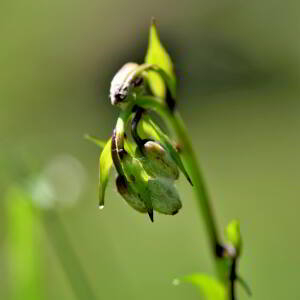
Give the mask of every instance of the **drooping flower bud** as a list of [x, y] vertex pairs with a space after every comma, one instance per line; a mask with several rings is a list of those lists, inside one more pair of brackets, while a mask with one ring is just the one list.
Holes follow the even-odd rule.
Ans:
[[157, 178], [148, 180], [148, 188], [151, 195], [151, 199], [152, 205], [154, 210], [163, 214], [171, 215], [175, 215], [179, 211], [182, 206], [182, 204], [180, 200], [179, 195], [173, 181], [165, 178]]
[[144, 80], [142, 76], [138, 74], [136, 76], [135, 71], [139, 71], [139, 65], [135, 63], [130, 62], [125, 64], [116, 74], [113, 79], [111, 83], [110, 92], [110, 98], [112, 105], [117, 105], [127, 103], [129, 100], [129, 96], [133, 93], [140, 94], [144, 89]]
[[179, 178], [179, 172], [178, 168], [176, 164], [170, 155], [160, 143], [153, 141], [148, 141], [143, 145], [143, 149], [142, 149], [144, 157], [142, 159], [143, 166], [147, 173], [152, 176], [155, 177], [159, 176], [175, 180]]
[[178, 193], [172, 179], [160, 177], [153, 178], [144, 168], [140, 161], [128, 153], [123, 156], [121, 164], [125, 175], [119, 175], [117, 179], [117, 185], [118, 191], [129, 205], [138, 211], [143, 213], [147, 212], [153, 222], [153, 210], [163, 214], [172, 215], [176, 214], [182, 206]]
[[127, 182], [126, 178], [122, 175], [118, 175], [116, 182], [117, 189], [119, 193], [130, 206], [138, 211], [142, 213], [146, 213], [147, 209], [145, 203], [139, 197], [137, 193], [133, 190], [131, 185]]
[[[125, 150], [125, 134], [124, 130], [126, 122], [126, 117], [120, 117], [118, 121], [112, 137], [111, 151], [112, 159], [119, 175], [117, 179], [117, 187], [119, 192], [128, 204], [132, 207], [141, 212], [147, 212], [152, 222], [153, 220], [153, 209], [164, 214], [173, 215], [177, 213], [182, 206], [176, 189], [173, 183], [174, 179], [178, 178], [179, 172], [175, 163], [169, 155], [169, 152], [158, 142], [147, 140], [142, 141], [138, 136], [133, 136], [137, 144], [137, 149], [133, 152], [130, 148], [129, 152]], [[135, 130], [132, 135], [135, 135]]]
[[144, 110], [140, 108], [136, 108], [136, 112], [134, 117], [132, 121], [132, 135], [134, 139], [138, 146], [137, 151], [137, 155], [142, 163], [144, 168], [149, 175], [153, 177], [157, 177], [157, 176], [169, 178], [174, 180], [178, 179], [179, 175], [179, 171], [175, 161], [171, 156], [168, 150], [159, 142], [147, 139], [141, 139], [137, 131], [138, 125], [144, 112]]
[[141, 202], [143, 202], [146, 209], [145, 211], [151, 216], [151, 220], [153, 220], [153, 209], [151, 201], [151, 195], [148, 188], [148, 182], [151, 177], [147, 173], [139, 160], [132, 156], [127, 152], [123, 157], [121, 162], [125, 177], [128, 184], [133, 192], [131, 195], [135, 195]]

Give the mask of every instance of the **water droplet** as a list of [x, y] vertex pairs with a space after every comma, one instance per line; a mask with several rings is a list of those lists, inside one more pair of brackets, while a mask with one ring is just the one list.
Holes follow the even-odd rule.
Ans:
[[180, 284], [180, 280], [177, 278], [175, 279], [174, 279], [172, 283], [174, 286], [178, 286]]
[[99, 209], [102, 210], [104, 207], [104, 205], [99, 205]]

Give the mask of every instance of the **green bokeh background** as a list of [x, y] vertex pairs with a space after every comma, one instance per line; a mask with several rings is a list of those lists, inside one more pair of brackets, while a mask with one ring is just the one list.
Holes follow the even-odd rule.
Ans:
[[[79, 200], [75, 205], [57, 209], [91, 285], [99, 299], [199, 299], [199, 294], [195, 287], [183, 284], [175, 287], [171, 283], [174, 278], [194, 272], [214, 272], [202, 220], [199, 216], [192, 189], [182, 177], [178, 184], [184, 208], [174, 217], [157, 215], [153, 225], [145, 216], [130, 209], [117, 193], [112, 180], [108, 188], [104, 211], [97, 210], [97, 194], [99, 149], [82, 138], [85, 132], [108, 138], [111, 133], [119, 110], [111, 106], [108, 97], [110, 81], [117, 70], [127, 61], [142, 62], [147, 47], [148, 29], [151, 16], [156, 17], [161, 38], [175, 63], [179, 84], [178, 105], [193, 141], [210, 192], [220, 228], [224, 228], [232, 218], [239, 218], [244, 242], [243, 256], [240, 265], [240, 272], [252, 287], [254, 299], [299, 299], [300, 258], [299, 249], [300, 148], [299, 136], [300, 126], [300, 38], [300, 1], [259, 0], [245, 1], [216, 0], [186, 1], [137, 1], [1, 0], [0, 5], [0, 164], [0, 191], [1, 195], [0, 210], [0, 299], [14, 299], [14, 291], [21, 286], [11, 270], [15, 260], [10, 250], [11, 231], [10, 204], [3, 198], [8, 187], [29, 177], [33, 164], [43, 168], [58, 155], [69, 154], [78, 160], [85, 171], [87, 179]], [[41, 221], [42, 215], [34, 222], [35, 235], [20, 252], [34, 251], [38, 264], [40, 299], [76, 299]], [[247, 299], [245, 292], [238, 288], [239, 299]]]

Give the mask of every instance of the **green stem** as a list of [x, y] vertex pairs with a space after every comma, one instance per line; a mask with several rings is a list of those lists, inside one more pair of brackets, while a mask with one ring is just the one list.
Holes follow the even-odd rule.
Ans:
[[217, 247], [221, 245], [219, 241], [219, 238], [215, 221], [207, 189], [202, 176], [195, 152], [194, 151], [190, 140], [183, 122], [177, 110], [173, 115], [169, 114], [169, 125], [171, 125], [177, 136], [179, 140], [179, 148], [180, 148], [184, 163], [186, 166], [194, 184], [196, 196], [197, 196], [200, 211], [204, 220], [208, 234], [212, 253], [218, 258], [218, 251]]
[[62, 222], [61, 222], [60, 218], [56, 212], [53, 211], [44, 213], [44, 225], [51, 243], [56, 253], [58, 259], [68, 279], [74, 293], [78, 300], [96, 300], [97, 298], [92, 289], [86, 276], [82, 265], [79, 258], [73, 249], [71, 242]]
[[220, 242], [215, 220], [209, 197], [197, 159], [183, 122], [178, 111], [171, 112], [166, 106], [161, 104], [161, 102], [154, 97], [150, 96], [141, 96], [136, 100], [136, 104], [146, 109], [154, 110], [167, 124], [170, 129], [175, 132], [180, 144], [180, 148], [184, 163], [188, 170], [190, 176], [191, 176], [198, 202], [201, 214], [204, 220], [205, 225], [209, 240], [211, 250], [218, 266], [219, 260], [221, 256], [219, 251], [222, 247]]

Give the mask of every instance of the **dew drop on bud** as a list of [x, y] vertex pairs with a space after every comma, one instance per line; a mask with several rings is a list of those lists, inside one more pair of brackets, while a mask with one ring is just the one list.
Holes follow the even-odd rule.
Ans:
[[104, 205], [99, 205], [99, 209], [101, 210], [104, 209]]

